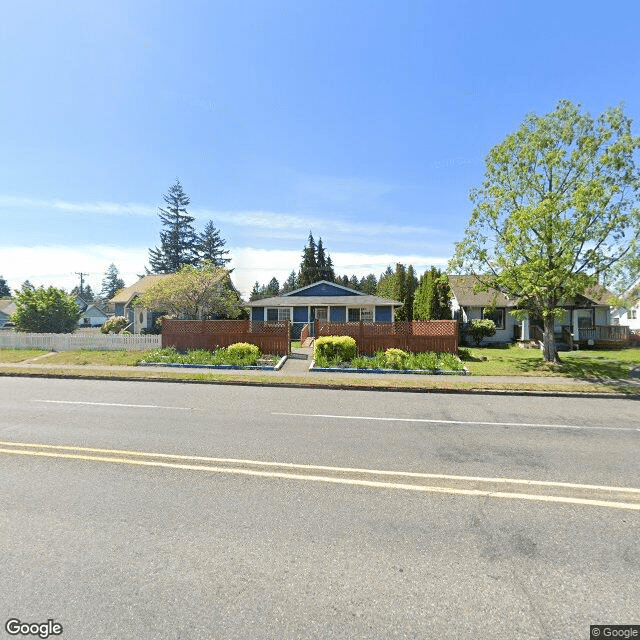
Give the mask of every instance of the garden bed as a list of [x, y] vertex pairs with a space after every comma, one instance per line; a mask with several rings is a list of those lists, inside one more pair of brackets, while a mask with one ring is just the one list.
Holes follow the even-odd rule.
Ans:
[[279, 370], [286, 360], [287, 356], [278, 356], [261, 354], [257, 347], [241, 349], [234, 349], [235, 345], [231, 345], [231, 347], [218, 349], [214, 351], [199, 349], [181, 353], [172, 347], [154, 350], [139, 362], [139, 366], [160, 366], [180, 368], [201, 368], [219, 370], [241, 369], [256, 370]]
[[317, 353], [308, 370], [320, 372], [370, 373], [388, 374], [392, 373], [432, 375], [466, 375], [468, 372], [461, 361], [457, 356], [448, 353], [438, 354], [431, 352], [415, 353], [409, 353], [396, 349], [390, 349], [385, 352], [381, 351], [372, 356], [357, 355], [348, 361], [341, 361], [336, 357], [327, 357]]

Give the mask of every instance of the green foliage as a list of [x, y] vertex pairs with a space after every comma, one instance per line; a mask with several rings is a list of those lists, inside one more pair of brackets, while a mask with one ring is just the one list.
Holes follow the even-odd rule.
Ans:
[[198, 235], [197, 248], [199, 263], [200, 265], [205, 261], [210, 261], [214, 266], [223, 267], [232, 259], [226, 257], [229, 251], [224, 249], [226, 242], [220, 235], [220, 231], [215, 227], [211, 219], [206, 225], [202, 234]]
[[5, 279], [1, 276], [0, 277], [0, 298], [4, 298], [9, 297], [11, 296], [11, 292]]
[[240, 299], [230, 286], [229, 271], [206, 262], [200, 267], [185, 265], [176, 273], [172, 274], [156, 283], [140, 296], [137, 302], [140, 306], [187, 319], [237, 318], [241, 311]]
[[11, 321], [15, 324], [17, 331], [42, 333], [72, 333], [77, 327], [77, 323], [82, 314], [73, 296], [67, 294], [62, 290], [51, 286], [45, 290], [42, 286], [37, 289], [24, 285], [21, 291], [17, 292], [15, 297], [16, 311], [11, 317]]
[[102, 281], [102, 286], [100, 295], [103, 300], [110, 300], [120, 289], [124, 288], [125, 284], [119, 274], [117, 267], [112, 263], [108, 268]]
[[413, 304], [414, 294], [418, 284], [412, 264], [408, 268], [398, 262], [394, 271], [389, 267], [381, 276], [377, 288], [377, 295], [385, 298], [402, 302], [403, 306], [396, 310], [395, 315], [395, 319], [399, 321], [409, 321], [413, 319]]
[[385, 358], [386, 368], [395, 369], [403, 369], [409, 357], [408, 353], [400, 349], [390, 348], [385, 351]]
[[167, 347], [150, 351], [145, 357], [143, 362], [150, 363], [172, 363], [202, 365], [220, 365], [249, 366], [254, 365], [261, 356], [261, 352], [257, 346], [244, 343], [238, 343], [225, 348], [221, 348], [214, 351], [203, 349], [191, 350], [184, 354], [179, 353], [174, 347]]
[[318, 358], [324, 358], [330, 361], [350, 361], [357, 353], [357, 348], [355, 340], [349, 336], [325, 336], [315, 340], [314, 347], [314, 360], [318, 361]]
[[414, 310], [413, 319], [426, 321], [433, 320], [451, 319], [451, 299], [452, 295], [447, 274], [443, 274], [439, 269], [432, 267], [421, 276], [419, 285], [415, 295], [413, 306]]
[[112, 333], [118, 334], [124, 330], [130, 323], [126, 317], [122, 316], [114, 316], [107, 319], [103, 324], [100, 329], [103, 334], [107, 334]]
[[166, 208], [159, 207], [159, 216], [164, 228], [160, 233], [161, 247], [149, 250], [149, 260], [152, 271], [156, 273], [172, 273], [178, 271], [182, 266], [196, 264], [199, 260], [197, 252], [198, 239], [193, 227], [194, 217], [188, 214], [186, 207], [190, 205], [190, 199], [184, 192], [180, 181], [176, 179], [176, 182], [163, 197], [166, 204]]
[[640, 180], [633, 157], [640, 147], [640, 138], [632, 134], [631, 121], [620, 107], [608, 109], [595, 119], [568, 100], [561, 100], [553, 112], [543, 116], [528, 114], [519, 129], [490, 150], [485, 162], [485, 178], [481, 186], [470, 193], [474, 208], [463, 239], [458, 245], [449, 267], [456, 272], [482, 274], [485, 288], [499, 290], [519, 300], [521, 309], [542, 317], [545, 325], [545, 360], [556, 360], [552, 321], [559, 303], [572, 300], [598, 282], [623, 290], [640, 276]]
[[496, 331], [496, 327], [494, 321], [489, 319], [472, 319], [467, 327], [467, 332], [475, 342], [478, 347], [485, 338], [495, 335]]

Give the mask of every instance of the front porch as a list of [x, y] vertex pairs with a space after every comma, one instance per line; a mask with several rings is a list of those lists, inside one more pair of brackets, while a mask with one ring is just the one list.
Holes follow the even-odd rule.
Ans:
[[[562, 347], [571, 350], [588, 347], [617, 348], [627, 345], [630, 341], [630, 327], [615, 325], [609, 325], [573, 327], [566, 325], [562, 325], [559, 332], [557, 325], [554, 332], [557, 349], [562, 351]], [[541, 326], [533, 324], [530, 328], [530, 339], [543, 342], [543, 332]]]

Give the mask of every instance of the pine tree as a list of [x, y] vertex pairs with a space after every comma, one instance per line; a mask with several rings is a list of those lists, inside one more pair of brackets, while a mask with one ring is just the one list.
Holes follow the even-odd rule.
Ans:
[[425, 272], [420, 279], [420, 283], [415, 295], [413, 309], [415, 319], [424, 320], [451, 319], [451, 309], [450, 305], [451, 293], [448, 276], [435, 267], [431, 267], [431, 269]]
[[225, 257], [230, 251], [222, 249], [227, 242], [220, 237], [220, 231], [214, 225], [211, 219], [206, 225], [202, 234], [198, 235], [198, 242], [197, 249], [200, 261], [209, 260], [215, 266], [224, 266], [232, 259]]
[[327, 254], [326, 262], [326, 266], [325, 279], [330, 282], [334, 282], [336, 278], [331, 256]]
[[176, 182], [163, 197], [167, 205], [166, 210], [159, 206], [159, 216], [164, 227], [160, 234], [161, 243], [159, 248], [149, 249], [149, 259], [152, 271], [156, 273], [172, 273], [177, 271], [186, 264], [194, 264], [198, 263], [197, 248], [198, 240], [193, 227], [194, 217], [188, 214], [186, 208], [190, 203], [190, 199], [184, 192], [180, 181], [176, 179]]
[[283, 284], [280, 294], [284, 294], [295, 290], [300, 287], [298, 287], [297, 277], [295, 271], [292, 270], [287, 279]]
[[405, 266], [401, 263], [397, 263], [393, 278], [393, 299], [403, 302], [403, 306], [398, 309], [395, 315], [395, 319], [399, 321], [407, 321], [409, 317], [408, 309], [406, 307], [407, 289], [407, 271]]
[[311, 232], [309, 232], [308, 245], [304, 247], [303, 251], [302, 260], [298, 277], [298, 286], [303, 287], [312, 284], [318, 280], [317, 251], [315, 242]]
[[0, 298], [10, 297], [11, 296], [11, 292], [9, 287], [5, 279], [1, 276], [0, 277]]
[[265, 293], [267, 297], [277, 297], [280, 293], [280, 288], [278, 280], [274, 276], [268, 284], [265, 289]]
[[102, 287], [100, 293], [100, 297], [104, 300], [110, 300], [116, 293], [120, 289], [124, 288], [125, 284], [123, 280], [120, 276], [117, 267], [112, 263], [108, 268], [102, 281]]
[[264, 297], [263, 292], [263, 287], [256, 281], [250, 294], [249, 301], [254, 301], [260, 299]]
[[372, 273], [362, 279], [360, 283], [360, 287], [363, 292], [368, 295], [375, 295], [377, 288], [377, 280], [376, 275]]

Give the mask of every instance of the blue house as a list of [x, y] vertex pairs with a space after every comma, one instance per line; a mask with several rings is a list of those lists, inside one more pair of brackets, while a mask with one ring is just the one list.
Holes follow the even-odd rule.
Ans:
[[392, 323], [394, 319], [395, 309], [403, 305], [400, 302], [365, 293], [323, 280], [282, 295], [253, 301], [246, 304], [251, 308], [251, 320], [272, 322], [282, 320], [289, 320], [292, 324], [292, 337], [297, 340], [305, 323], [310, 325], [310, 335], [314, 335], [314, 322], [325, 321], [340, 323], [365, 321], [369, 322]]

